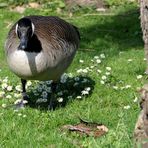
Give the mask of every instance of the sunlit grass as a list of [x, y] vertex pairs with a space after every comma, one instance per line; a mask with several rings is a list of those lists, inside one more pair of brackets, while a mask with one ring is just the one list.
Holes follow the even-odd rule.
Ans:
[[[142, 86], [146, 82], [145, 67], [145, 63], [143, 47], [141, 36], [138, 14], [131, 15], [127, 17], [111, 16], [83, 16], [83, 14], [69, 18], [66, 16], [61, 16], [68, 21], [79, 27], [81, 35], [81, 44], [74, 60], [67, 72], [62, 78], [56, 93], [57, 99], [57, 106], [55, 110], [51, 112], [47, 110], [47, 99], [50, 98], [51, 92], [50, 87], [52, 82], [37, 82], [29, 81], [27, 90], [32, 102], [29, 106], [21, 110], [16, 110], [9, 105], [16, 103], [15, 101], [21, 98], [20, 93], [20, 81], [15, 75], [11, 73], [7, 66], [3, 48], [6, 36], [9, 29], [9, 23], [13, 23], [22, 15], [11, 12], [7, 12], [4, 10], [0, 10], [1, 14], [0, 16], [1, 20], [0, 25], [1, 29], [0, 44], [0, 107], [0, 147], [57, 147], [61, 148], [74, 147], [78, 147], [82, 146], [92, 148], [103, 148], [109, 147], [118, 148], [122, 147], [131, 148], [133, 145], [133, 138], [132, 140], [133, 131], [139, 110], [138, 103], [138, 97], [137, 88]], [[92, 137], [83, 137], [79, 136], [75, 133], [70, 133], [61, 131], [61, 127], [66, 124], [73, 124], [79, 122], [79, 117], [92, 121], [105, 124], [109, 128], [109, 132], [105, 136], [95, 139]], [[26, 13], [38, 14], [41, 12], [28, 10]]]

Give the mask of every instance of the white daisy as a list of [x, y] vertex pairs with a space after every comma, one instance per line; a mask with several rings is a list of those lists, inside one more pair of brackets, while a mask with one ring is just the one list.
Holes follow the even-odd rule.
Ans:
[[8, 84], [6, 83], [2, 83], [1, 87], [2, 87], [3, 90], [7, 88], [8, 86]]
[[68, 76], [65, 72], [61, 77], [60, 82], [62, 83], [66, 83], [68, 78]]
[[99, 56], [94, 56], [94, 59], [99, 59]]
[[82, 73], [83, 69], [79, 69], [78, 68], [77, 73]]
[[43, 90], [46, 90], [47, 89], [47, 85], [45, 84], [43, 84], [42, 87]]
[[40, 98], [36, 100], [36, 103], [41, 103], [43, 99], [41, 98]]
[[20, 92], [21, 90], [22, 92], [21, 88], [20, 84], [19, 86], [18, 84], [15, 88], [16, 90]]
[[97, 69], [97, 72], [99, 73], [103, 72], [99, 69]]
[[7, 95], [6, 98], [7, 99], [11, 99], [13, 97], [11, 95]]
[[85, 69], [89, 71], [91, 69], [89, 67], [85, 67], [87, 68]]
[[85, 83], [87, 83], [89, 81], [85, 78], [80, 82]]
[[73, 74], [72, 73], [68, 73], [68, 77], [72, 78], [73, 76]]
[[75, 77], [74, 79], [75, 81], [79, 81], [81, 79], [79, 77]]
[[22, 117], [25, 118], [28, 116], [24, 114]]
[[44, 103], [48, 101], [48, 100], [44, 98], [43, 97], [42, 102], [44, 102]]
[[104, 74], [102, 77], [102, 80], [106, 80], [107, 78]]
[[6, 104], [2, 104], [2, 107], [5, 108], [6, 108], [7, 105]]
[[88, 70], [87, 69], [83, 69], [82, 72], [84, 73], [88, 73]]
[[85, 89], [86, 91], [90, 91], [92, 89], [90, 87], [86, 87]]
[[16, 98], [20, 98], [21, 96], [21, 94], [15, 93], [14, 94], [15, 99]]
[[111, 71], [111, 67], [106, 67], [106, 70]]
[[53, 81], [51, 79], [50, 81], [46, 81], [46, 84], [50, 85]]
[[22, 116], [22, 113], [18, 113], [18, 116]]
[[18, 112], [20, 110], [16, 109], [15, 108], [14, 112]]
[[38, 86], [37, 90], [38, 92], [42, 92], [42, 90], [43, 90], [41, 86]]
[[82, 96], [78, 96], [75, 98], [80, 99], [82, 98]]
[[81, 91], [82, 96], [83, 95], [85, 95], [89, 94], [89, 92], [85, 90]]
[[8, 86], [7, 89], [7, 91], [12, 91], [12, 86]]
[[23, 104], [27, 104], [29, 102], [26, 100], [22, 100], [23, 102]]
[[61, 97], [57, 98], [57, 99], [59, 103], [63, 102], [63, 98]]
[[97, 59], [96, 62], [96, 63], [100, 64], [98, 63], [101, 63], [101, 60], [99, 59]]
[[138, 100], [138, 99], [136, 96], [135, 99], [133, 101], [135, 104]]
[[90, 66], [91, 70], [92, 69], [96, 66], [91, 65], [93, 66]]
[[103, 53], [99, 55], [101, 56], [100, 57], [103, 59], [105, 58], [105, 54]]
[[79, 60], [80, 63], [84, 63], [84, 60]]
[[126, 85], [125, 87], [126, 89], [131, 88], [131, 85]]
[[118, 88], [118, 86], [113, 86], [113, 89], [117, 90]]
[[43, 99], [46, 99], [48, 97], [48, 93], [45, 91], [43, 91], [41, 97], [42, 95]]
[[105, 81], [101, 80], [100, 82], [101, 84], [105, 84]]
[[3, 82], [6, 83], [8, 82], [8, 78], [6, 77], [7, 78], [3, 79]]
[[146, 61], [146, 58], [142, 59], [145, 61]]
[[27, 83], [27, 86], [31, 86], [32, 84], [31, 80], [30, 82], [29, 80]]
[[133, 59], [129, 59], [126, 61], [131, 62], [133, 61]]
[[131, 108], [130, 105], [126, 105], [128, 106], [124, 106], [124, 110], [125, 109], [127, 110]]
[[21, 103], [22, 99], [17, 99], [14, 103], [14, 104], [18, 104]]
[[49, 93], [51, 93], [51, 87], [46, 87], [45, 91]]
[[109, 72], [104, 73], [107, 75], [108, 75], [112, 74]]
[[138, 75], [137, 78], [137, 79], [141, 79], [143, 76], [142, 75]]

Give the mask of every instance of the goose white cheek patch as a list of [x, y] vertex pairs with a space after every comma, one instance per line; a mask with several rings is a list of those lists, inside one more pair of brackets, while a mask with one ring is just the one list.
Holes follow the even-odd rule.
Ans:
[[32, 30], [32, 36], [33, 36], [35, 28], [34, 24], [32, 23], [31, 22]]
[[16, 24], [15, 31], [16, 34], [19, 34], [17, 32], [18, 28], [18, 24]]

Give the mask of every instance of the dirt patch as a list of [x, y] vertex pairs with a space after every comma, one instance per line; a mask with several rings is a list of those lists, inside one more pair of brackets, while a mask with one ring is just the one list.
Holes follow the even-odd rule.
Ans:
[[104, 2], [101, 0], [65, 0], [66, 6], [69, 8], [73, 7], [78, 6], [82, 7], [93, 6], [97, 8], [106, 8], [105, 2]]

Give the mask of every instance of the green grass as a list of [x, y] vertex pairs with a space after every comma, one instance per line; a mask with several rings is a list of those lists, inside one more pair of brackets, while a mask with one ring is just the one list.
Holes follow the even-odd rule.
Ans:
[[[65, 13], [61, 14], [61, 17], [79, 27], [81, 38], [81, 45], [72, 64], [66, 73], [72, 73], [73, 77], [87, 77], [90, 81], [84, 85], [79, 84], [75, 89], [73, 86], [74, 82], [74, 78], [70, 78], [67, 83], [68, 91], [64, 98], [66, 100], [68, 96], [72, 95], [72, 99], [67, 102], [64, 107], [57, 107], [55, 111], [50, 112], [45, 108], [40, 108], [39, 105], [28, 106], [23, 110], [16, 112], [11, 108], [4, 108], [0, 107], [0, 148], [13, 148], [11, 147], [20, 148], [45, 147], [68, 148], [83, 146], [89, 148], [131, 148], [133, 145], [133, 132], [135, 124], [139, 111], [138, 102], [134, 103], [133, 101], [136, 96], [138, 97], [137, 88], [142, 86], [146, 81], [146, 76], [144, 75], [145, 67], [144, 54], [141, 29], [140, 30], [139, 14], [137, 13], [127, 16], [125, 12], [132, 11], [131, 8], [124, 11], [124, 14], [114, 15], [94, 15], [76, 14], [71, 18]], [[13, 74], [9, 70], [6, 63], [6, 59], [3, 48], [6, 36], [9, 29], [8, 24], [13, 23], [23, 15], [12, 12], [1, 9], [0, 12], [0, 26], [1, 30], [0, 41], [0, 67], [1, 69], [0, 74], [1, 82], [0, 91], [2, 91], [2, 80], [8, 76], [8, 83], [14, 87], [20, 83], [18, 78]], [[105, 124], [109, 128], [109, 132], [106, 135], [99, 138], [85, 137], [80, 136], [75, 133], [71, 133], [61, 130], [61, 127], [66, 124], [75, 124], [79, 122], [78, 116], [84, 119], [86, 119], [91, 121]], [[105, 84], [100, 84], [101, 77], [105, 74], [107, 66], [112, 68], [111, 73]], [[92, 89], [91, 94], [82, 97], [82, 99], [75, 99], [85, 87], [91, 87]], [[34, 14], [57, 15], [54, 13], [28, 9], [24, 15]], [[102, 53], [107, 57], [101, 61], [103, 63], [97, 64], [90, 61], [95, 57], [93, 56], [98, 56]], [[79, 69], [92, 66], [95, 65], [91, 72], [79, 74], [75, 71]], [[7, 99], [4, 97], [0, 99], [0, 105], [4, 104], [9, 105], [14, 102], [16, 98]], [[11, 94], [12, 95], [17, 92], [13, 89], [12, 93], [6, 91], [6, 95]], [[61, 84], [59, 89], [66, 89], [65, 85]], [[131, 87], [126, 89], [121, 89], [127, 85], [131, 85]], [[143, 75], [142, 79], [137, 79], [137, 75]], [[32, 101], [38, 99], [31, 94]], [[126, 105], [130, 105], [130, 109], [124, 109]], [[79, 62], [79, 59], [84, 60], [84, 64]], [[103, 72], [100, 74], [96, 72], [99, 69]], [[113, 89], [113, 86], [118, 86], [118, 90]], [[28, 92], [32, 92], [32, 88], [28, 88]], [[128, 62], [128, 59], [132, 59], [132, 62]], [[26, 118], [22, 116], [26, 114]], [[138, 9], [133, 7], [133, 10]]]

